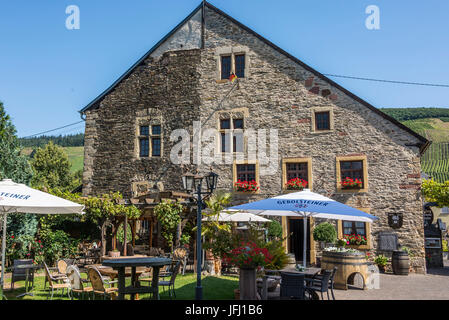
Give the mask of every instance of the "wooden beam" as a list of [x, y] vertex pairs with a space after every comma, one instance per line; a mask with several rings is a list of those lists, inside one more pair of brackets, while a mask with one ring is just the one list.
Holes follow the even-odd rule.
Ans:
[[123, 255], [126, 256], [127, 256], [127, 228], [128, 220], [126, 214], [125, 216], [125, 220], [123, 228], [124, 232], [124, 240], [123, 247], [124, 245], [123, 251]]

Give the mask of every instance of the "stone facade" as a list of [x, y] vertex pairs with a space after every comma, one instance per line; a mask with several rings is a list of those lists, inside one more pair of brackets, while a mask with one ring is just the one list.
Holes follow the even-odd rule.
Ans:
[[[252, 194], [234, 193], [234, 203], [241, 203], [277, 195], [283, 192], [282, 173], [282, 160], [286, 158], [310, 158], [313, 191], [358, 208], [366, 208], [381, 220], [372, 224], [370, 249], [376, 250], [378, 232], [393, 231], [388, 224], [388, 212], [402, 212], [404, 217], [403, 227], [395, 231], [401, 244], [410, 248], [414, 254], [412, 262], [415, 271], [425, 272], [424, 240], [422, 217], [422, 200], [420, 190], [420, 145], [423, 141], [345, 92], [290, 58], [207, 4], [205, 20], [205, 48], [200, 50], [196, 35], [186, 51], [186, 37], [193, 36], [187, 32], [176, 33], [163, 44], [170, 50], [149, 56], [114, 88], [94, 105], [84, 112], [86, 119], [83, 193], [87, 196], [112, 191], [119, 191], [130, 197], [134, 182], [150, 181], [150, 185], [162, 184], [165, 190], [181, 190], [181, 166], [170, 163], [170, 151], [176, 142], [170, 141], [170, 134], [175, 129], [183, 128], [193, 132], [193, 121], [200, 121], [203, 128], [218, 128], [219, 119], [227, 115], [244, 117], [245, 129], [277, 129], [279, 138], [276, 169], [269, 174], [264, 174], [264, 164], [259, 164], [260, 192]], [[368, 186], [365, 192], [348, 192], [337, 189], [337, 158], [350, 156], [366, 157]], [[222, 53], [244, 52], [246, 56], [245, 75], [223, 104], [219, 104], [235, 84], [219, 80], [219, 58]], [[162, 128], [162, 158], [139, 158], [138, 129], [140, 124], [160, 124]], [[234, 174], [233, 163], [212, 165], [212, 170], [219, 174], [219, 189], [233, 190]], [[325, 132], [314, 132], [312, 114], [318, 110], [329, 110], [332, 114], [332, 129]], [[208, 172], [211, 165], [201, 165], [197, 167], [202, 174]], [[186, 169], [197, 168], [187, 164]], [[192, 19], [197, 19], [198, 12]]]

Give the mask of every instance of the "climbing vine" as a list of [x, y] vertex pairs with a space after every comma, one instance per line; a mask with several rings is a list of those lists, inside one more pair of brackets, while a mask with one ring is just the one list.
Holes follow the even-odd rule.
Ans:
[[183, 207], [180, 203], [176, 202], [163, 201], [154, 208], [154, 212], [161, 226], [161, 231], [162, 235], [169, 245], [171, 247], [173, 247], [175, 233], [178, 226], [181, 221], [181, 214], [183, 211]]

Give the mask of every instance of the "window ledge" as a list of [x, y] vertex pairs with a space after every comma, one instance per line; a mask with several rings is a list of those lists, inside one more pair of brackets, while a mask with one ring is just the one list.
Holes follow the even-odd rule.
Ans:
[[347, 194], [354, 193], [364, 193], [368, 192], [368, 188], [358, 189], [347, 189], [337, 188], [337, 193]]
[[311, 133], [314, 134], [324, 134], [336, 132], [335, 131], [334, 129], [329, 129], [331, 130], [312, 130]]

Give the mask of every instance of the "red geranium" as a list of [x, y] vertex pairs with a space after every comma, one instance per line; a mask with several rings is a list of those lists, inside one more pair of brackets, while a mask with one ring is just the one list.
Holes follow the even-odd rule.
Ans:
[[358, 179], [359, 178], [353, 179], [349, 177], [346, 177], [341, 183], [342, 187], [345, 188], [362, 188], [362, 184], [363, 184], [362, 180]]
[[240, 268], [255, 268], [262, 267], [268, 264], [272, 261], [273, 257], [269, 253], [267, 248], [261, 248], [257, 246], [255, 242], [249, 241], [251, 242], [244, 243], [239, 247], [233, 249], [228, 253], [224, 255], [223, 259], [225, 263], [229, 264], [234, 265]]
[[245, 192], [254, 192], [259, 190], [259, 186], [257, 182], [255, 180], [249, 181], [244, 181], [238, 180], [238, 181], [234, 183], [234, 188], [235, 186], [236, 191]]
[[306, 187], [308, 183], [306, 180], [299, 178], [292, 178], [294, 179], [290, 179], [286, 184], [286, 188], [289, 190], [302, 190]]

